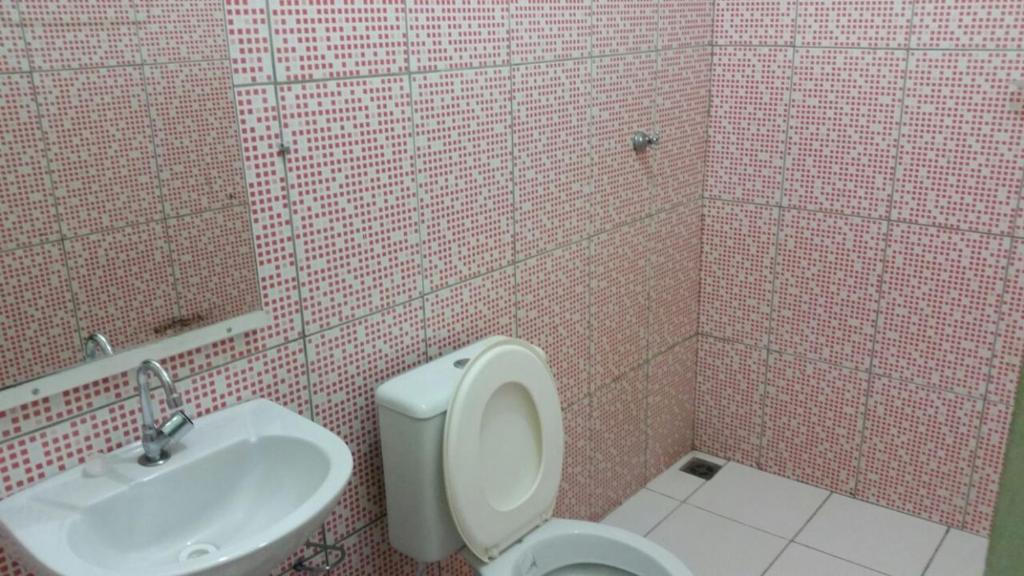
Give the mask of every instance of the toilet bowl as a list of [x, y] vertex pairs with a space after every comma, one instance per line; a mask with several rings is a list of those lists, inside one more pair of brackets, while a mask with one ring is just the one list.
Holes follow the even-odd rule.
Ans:
[[543, 351], [525, 341], [493, 336], [389, 380], [377, 390], [390, 542], [395, 548], [421, 562], [437, 562], [460, 549], [480, 576], [692, 576], [683, 563], [669, 552], [640, 536], [609, 526], [552, 517], [561, 478], [564, 438], [557, 387]]

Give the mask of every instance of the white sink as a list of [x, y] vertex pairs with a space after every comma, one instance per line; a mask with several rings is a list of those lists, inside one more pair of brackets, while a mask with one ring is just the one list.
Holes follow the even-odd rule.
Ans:
[[0, 502], [0, 544], [36, 576], [183, 576], [187, 575], [258, 576], [269, 574], [317, 530], [338, 500], [352, 473], [352, 455], [343, 441], [319, 425], [267, 400], [253, 400], [197, 420], [195, 430], [171, 451], [172, 457], [163, 465], [149, 469], [136, 463], [142, 449], [137, 443], [39, 483]]

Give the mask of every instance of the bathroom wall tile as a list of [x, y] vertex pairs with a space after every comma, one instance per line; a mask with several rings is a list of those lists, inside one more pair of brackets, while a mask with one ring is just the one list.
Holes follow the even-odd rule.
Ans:
[[1014, 240], [1001, 306], [1000, 321], [995, 344], [991, 378], [987, 388], [988, 400], [1013, 405], [1016, 397], [1021, 367], [1024, 362], [1024, 308], [1024, 241]]
[[712, 74], [712, 92], [713, 96], [708, 134], [708, 182], [705, 193], [709, 197], [765, 203], [777, 203], [781, 192], [793, 50], [786, 48], [723, 47], [716, 49]]
[[510, 39], [509, 20], [511, 0], [408, 0], [408, 21], [411, 68], [416, 71], [482, 67], [508, 64]]
[[798, 49], [795, 64], [785, 179], [784, 205], [794, 207], [876, 217], [887, 217], [895, 167], [906, 53], [880, 50]]
[[429, 295], [424, 298], [426, 329], [427, 354], [430, 359], [438, 357], [490, 336], [515, 336], [515, 302], [516, 298], [515, 275], [513, 268], [509, 267]]
[[696, 388], [698, 337], [693, 337], [651, 359], [647, 397], [646, 482], [656, 477], [693, 449], [695, 428]]
[[661, 136], [661, 143], [654, 149], [656, 178], [651, 210], [658, 210], [687, 199], [699, 196], [703, 190], [706, 163], [708, 108], [710, 92], [711, 56], [710, 48], [696, 47], [685, 50], [661, 52], [658, 58], [656, 114], [657, 131]]
[[998, 317], [999, 295], [1003, 289], [1004, 268], [1008, 262], [1009, 241], [998, 237], [910, 225], [892, 224], [887, 255], [888, 265], [882, 291], [876, 351], [875, 373], [958, 392], [978, 396], [984, 392]]
[[658, 25], [658, 0], [592, 0], [593, 10], [593, 55], [604, 55], [652, 50], [656, 48]]
[[310, 80], [399, 73], [408, 70], [406, 47], [405, 18], [405, 2], [401, 0], [357, 0], [340, 3], [321, 0], [270, 0], [269, 4], [273, 37], [274, 62], [278, 81]]
[[170, 220], [167, 225], [171, 254], [178, 286], [181, 316], [185, 318], [199, 316], [206, 321], [223, 320], [261, 309], [260, 293], [255, 277], [256, 265], [248, 207], [240, 207], [203, 213]]
[[0, 174], [0, 251], [57, 239], [61, 236], [55, 206], [46, 171], [46, 145], [40, 130], [38, 109], [35, 102], [31, 76], [27, 74], [0, 75], [0, 124], [4, 125], [3, 145], [0, 149], [0, 162], [5, 168]]
[[988, 401], [985, 406], [978, 438], [978, 448], [974, 464], [966, 515], [963, 526], [965, 530], [984, 535], [989, 533], [998, 498], [1000, 483], [1013, 409], [1011, 406]]
[[861, 468], [856, 497], [948, 525], [958, 525], [964, 513], [977, 431], [982, 413], [982, 401], [877, 376], [872, 381], [868, 405]]
[[35, 70], [47, 70], [136, 64], [140, 62], [139, 43], [131, 0], [20, 0], [20, 6], [31, 67]]
[[692, 46], [710, 45], [712, 38], [714, 3], [712, 0], [661, 0], [659, 6], [659, 49], [664, 50]]
[[421, 276], [416, 198], [413, 183], [413, 161], [407, 81], [403, 78], [380, 78], [326, 83], [289, 85], [278, 87], [285, 141], [292, 147], [287, 159], [306, 331], [318, 331], [412, 298], [419, 293]]
[[797, 4], [797, 0], [772, 0], [768, 1], [750, 0], [717, 0], [715, 4], [714, 31], [714, 42], [719, 45], [742, 44], [771, 45], [791, 44], [793, 43]]
[[[79, 327], [83, 337], [93, 332], [105, 334], [117, 350], [153, 340], [157, 330], [179, 317], [176, 295], [176, 288], [164, 223], [158, 221], [150, 223], [77, 238], [67, 242], [66, 246], [71, 285], [77, 308]], [[132, 270], [130, 275], [123, 274], [124, 270]]]
[[7, 576], [31, 576], [28, 572], [23, 569], [12, 559], [8, 557], [6, 552], [0, 547], [0, 574]]
[[593, 333], [591, 360], [594, 390], [605, 385], [645, 360], [648, 316], [647, 292], [648, 272], [647, 252], [650, 229], [645, 221], [617, 229], [594, 239], [593, 244], [591, 280], [591, 318]]
[[587, 520], [593, 519], [591, 500], [592, 489], [591, 472], [593, 457], [591, 438], [591, 399], [586, 397], [570, 407], [564, 408], [562, 417], [565, 438], [562, 477], [554, 514], [560, 518]]
[[347, 576], [404, 576], [415, 573], [417, 569], [416, 563], [410, 559], [403, 556], [389, 545], [387, 519], [380, 519], [363, 530], [344, 539], [328, 534], [328, 543], [342, 543], [347, 552], [346, 557], [340, 562], [338, 572]]
[[517, 280], [517, 325], [519, 337], [540, 347], [546, 353], [558, 386], [558, 392], [563, 407], [571, 406], [590, 393], [589, 243], [579, 243], [518, 264], [516, 268]]
[[[43, 398], [0, 412], [0, 441], [36, 431], [64, 420], [70, 419], [96, 408], [108, 405], [136, 394], [137, 390], [125, 372], [86, 384], [61, 393]], [[81, 355], [77, 337], [74, 332], [73, 319], [69, 310], [68, 317], [64, 322], [72, 325], [67, 327], [64, 338], [72, 341], [73, 347], [68, 349], [76, 354], [72, 361], [80, 360]], [[0, 574], [7, 574], [0, 569]]]
[[592, 32], [592, 0], [511, 0], [511, 59], [516, 63], [580, 58], [589, 55]]
[[773, 251], [779, 214], [777, 209], [753, 205], [708, 201], [704, 204], [701, 273], [701, 300], [700, 319], [701, 333], [763, 346], [767, 345], [772, 290]]
[[875, 48], [884, 47], [904, 47], [908, 45], [913, 0], [860, 0], [837, 2], [826, 0], [801, 0], [799, 4], [799, 22], [797, 28], [797, 44], [803, 46], [851, 47]]
[[0, 358], [0, 385], [7, 386], [64, 367], [81, 359], [81, 351], [73, 304], [68, 284], [63, 251], [60, 243], [51, 243], [0, 253], [0, 333], [17, 336], [8, 339], [9, 352]]
[[[38, 74], [36, 80], [43, 131], [47, 141], [53, 184], [61, 216], [63, 234], [73, 236], [160, 218], [162, 212], [157, 190], [157, 175], [142, 71], [137, 68], [110, 68]], [[75, 118], [75, 122], [67, 122], [66, 118]]]
[[0, 73], [7, 73], [28, 71], [28, 57], [22, 31], [22, 22], [17, 0], [0, 0]]
[[266, 0], [225, 0], [225, 11], [228, 45], [235, 85], [272, 82], [274, 78], [273, 59], [270, 42], [270, 20]]
[[948, 48], [967, 49], [971, 48], [1024, 49], [1024, 37], [1019, 33], [1024, 25], [1024, 6], [1015, 0], [977, 0], [973, 1], [927, 0], [915, 0], [914, 25], [912, 45], [916, 48]]
[[595, 188], [592, 206], [594, 231], [601, 231], [639, 218], [647, 212], [651, 197], [653, 173], [653, 156], [650, 152], [636, 153], [630, 145], [630, 135], [639, 130], [651, 132], [654, 125], [654, 113], [656, 58], [651, 55], [638, 54], [611, 58], [597, 59], [592, 62], [593, 79]]
[[229, 65], [223, 61], [146, 66], [146, 74], [149, 108], [152, 115], [163, 202], [169, 217], [244, 204], [245, 184], [241, 155], [236, 107], [232, 95], [232, 80]]
[[757, 465], [759, 449], [759, 437], [762, 419], [761, 406], [767, 358], [766, 350], [701, 336], [698, 361], [695, 447], [700, 450], [749, 465]]
[[886, 223], [881, 221], [791, 210], [783, 212], [779, 238], [773, 323], [771, 341], [773, 349], [866, 371], [871, 362], [885, 245]]
[[585, 237], [590, 231], [590, 200], [594, 185], [593, 160], [591, 156], [592, 133], [589, 118], [590, 110], [591, 82], [589, 61], [572, 61], [516, 67], [512, 69], [513, 123], [513, 136], [515, 144], [516, 236], [516, 257], [522, 259]]
[[761, 467], [766, 471], [841, 493], [852, 494], [855, 485], [864, 413], [864, 402], [868, 386], [867, 374], [797, 357], [772, 353], [769, 358], [764, 414], [765, 424]]
[[378, 426], [374, 398], [376, 388], [390, 378], [424, 362], [422, 311], [421, 304], [417, 301], [308, 337], [306, 343], [315, 420], [344, 440], [353, 453], [354, 467], [352, 479], [326, 523], [328, 539], [338, 541], [384, 514], [384, 490]]
[[416, 129], [421, 218], [420, 228], [423, 238], [424, 284], [427, 291], [439, 289], [509, 264], [514, 252], [510, 98], [510, 71], [506, 68], [414, 76], [413, 94]]
[[699, 328], [701, 245], [701, 203], [693, 202], [654, 216], [651, 223], [651, 239], [649, 243], [650, 281], [648, 300], [649, 304], [649, 325], [648, 354], [652, 356], [672, 346], [697, 333]]
[[1020, 113], [1011, 111], [1009, 104], [1011, 84], [1024, 68], [1024, 52], [958, 52], [924, 51], [913, 53], [910, 60], [898, 175], [893, 205], [893, 218], [917, 223], [1004, 234], [1013, 233], [1014, 211], [1021, 189], [1022, 173], [1019, 160], [1024, 154], [1024, 122], [1020, 122]]
[[140, 22], [139, 32], [143, 61], [148, 63], [222, 59], [228, 57], [228, 50], [225, 23], [225, 5], [223, 0], [193, 0], [185, 3], [175, 0], [135, 0]]
[[646, 368], [640, 368], [627, 373], [619, 380], [595, 391], [592, 402], [591, 438], [592, 444], [592, 515], [596, 518], [603, 517], [643, 487], [647, 476], [644, 468], [645, 454], [645, 412]]

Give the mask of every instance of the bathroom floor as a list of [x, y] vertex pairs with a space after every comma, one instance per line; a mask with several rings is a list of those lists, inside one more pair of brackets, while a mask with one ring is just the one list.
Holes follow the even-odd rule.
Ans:
[[[731, 462], [694, 452], [688, 455], [607, 516], [603, 522], [644, 535], [683, 558], [695, 576], [982, 576], [987, 540], [971, 534]], [[693, 455], [725, 466], [709, 482], [678, 470]]]

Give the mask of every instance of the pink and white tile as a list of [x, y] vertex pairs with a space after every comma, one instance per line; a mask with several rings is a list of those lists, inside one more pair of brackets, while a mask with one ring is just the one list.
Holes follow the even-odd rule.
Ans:
[[991, 378], [986, 391], [988, 400], [1013, 405], [1016, 397], [1021, 367], [1024, 362], [1024, 241], [1014, 239], [1006, 280], [1006, 284], [1002, 299], [999, 326], [994, 351]]
[[270, 42], [270, 19], [266, 0], [225, 0], [225, 12], [229, 52], [235, 85], [240, 85], [270, 82], [274, 80], [273, 59]]
[[416, 71], [424, 71], [508, 65], [510, 39], [509, 20], [511, 0], [409, 0], [407, 11], [411, 67]]
[[[5, 440], [42, 429], [62, 421], [67, 420], [99, 407], [112, 404], [116, 401], [135, 395], [138, 391], [129, 378], [128, 373], [121, 373], [81, 386], [0, 412], [0, 441]], [[82, 361], [76, 337], [74, 347], [75, 356], [72, 362]], [[69, 328], [67, 335], [71, 337], [73, 328]], [[0, 574], [5, 574], [1, 569]]]
[[647, 402], [646, 480], [650, 480], [659, 475], [686, 454], [692, 450], [694, 445], [698, 338], [694, 337], [651, 359], [649, 367]]
[[974, 464], [970, 492], [968, 497], [967, 512], [964, 518], [963, 528], [971, 532], [987, 536], [990, 531], [998, 497], [1013, 410], [1012, 406], [990, 402], [986, 402], [978, 436], [978, 447]]
[[723, 45], [745, 44], [750, 45], [775, 45], [792, 44], [796, 22], [796, 11], [798, 2], [794, 0], [779, 0], [768, 2], [756, 0], [717, 0], [715, 4], [714, 23], [714, 40], [716, 44]]
[[225, 4], [223, 0], [192, 0], [188, 2], [173, 0], [135, 0], [140, 23], [139, 32], [143, 61], [147, 63], [156, 63], [201, 60], [225, 59], [229, 56], [225, 23]]
[[696, 334], [699, 328], [701, 253], [701, 203], [692, 202], [654, 216], [651, 221], [651, 236], [649, 244], [650, 282], [648, 290], [649, 324], [648, 354], [652, 356]]
[[658, 0], [591, 0], [593, 13], [593, 55], [606, 55], [655, 50], [658, 28], [659, 4]]
[[511, 58], [514, 63], [532, 62], [581, 58], [589, 55], [592, 32], [592, 21], [591, 0], [511, 0]]
[[829, 0], [801, 0], [799, 7], [799, 23], [797, 31], [797, 45], [804, 46], [881, 48], [887, 47], [904, 48], [908, 46], [912, 10], [914, 4], [913, 0], [856, 0], [837, 3]]
[[913, 48], [971, 49], [1024, 49], [1024, 37], [1019, 33], [1024, 25], [1024, 6], [1015, 0], [915, 0]]
[[509, 267], [429, 295], [424, 298], [426, 330], [427, 356], [432, 359], [466, 346], [489, 336], [515, 336], [515, 303], [516, 299], [515, 274], [513, 268]]
[[590, 481], [592, 458], [591, 427], [591, 399], [588, 397], [563, 410], [563, 424], [565, 439], [561, 486], [556, 500], [555, 517], [588, 520], [593, 519], [591, 500], [592, 485]]
[[140, 64], [139, 40], [135, 24], [135, 13], [132, 0], [20, 0], [21, 23], [24, 29], [30, 64], [33, 70], [46, 70]]
[[657, 118], [657, 131], [662, 139], [655, 151], [655, 187], [650, 210], [655, 211], [700, 195], [704, 187], [707, 143], [706, 133], [710, 90], [711, 56], [710, 48], [697, 47], [685, 50], [661, 52], [658, 57], [656, 114]]
[[20, 11], [18, 7], [18, 0], [0, 0], [0, 73], [24, 72], [29, 70], [28, 56], [22, 31], [22, 23]]
[[646, 476], [644, 468], [645, 452], [645, 400], [644, 396], [646, 373], [644, 367], [625, 374], [622, 378], [595, 391], [592, 400], [591, 436], [592, 448], [592, 475], [591, 479], [592, 515], [599, 518], [610, 512], [644, 486]]
[[700, 450], [749, 465], [755, 465], [758, 459], [762, 418], [761, 406], [767, 359], [765, 350], [744, 345], [701, 336], [699, 347], [698, 364], [695, 447]]
[[669, 2], [661, 2], [659, 6], [659, 49], [666, 50], [694, 46], [703, 46], [711, 43], [712, 35], [714, 4], [712, 0], [676, 0]]

